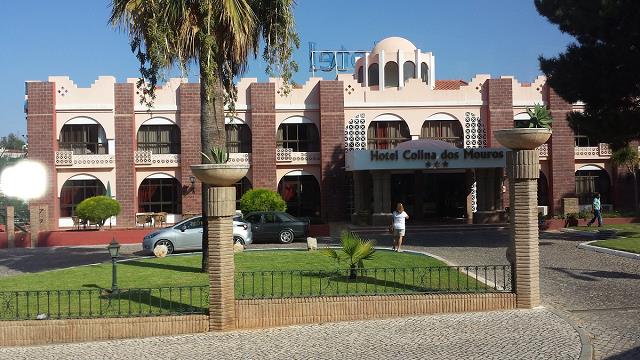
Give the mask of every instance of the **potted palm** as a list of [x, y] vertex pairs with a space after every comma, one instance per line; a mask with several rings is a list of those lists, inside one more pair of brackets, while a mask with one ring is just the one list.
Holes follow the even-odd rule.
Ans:
[[236, 163], [228, 164], [229, 154], [225, 148], [217, 148], [215, 147], [210, 149], [209, 154], [201, 153], [203, 158], [203, 164], [191, 165], [191, 169], [193, 173], [199, 180], [208, 185], [212, 186], [223, 187], [232, 186], [243, 178], [247, 173], [249, 168], [249, 164], [242, 164]]
[[532, 150], [543, 144], [548, 140], [552, 133], [551, 129], [552, 117], [545, 105], [536, 104], [533, 109], [527, 107], [527, 112], [530, 118], [529, 121], [519, 122], [515, 128], [495, 130], [494, 133], [497, 141], [502, 145], [513, 150]]

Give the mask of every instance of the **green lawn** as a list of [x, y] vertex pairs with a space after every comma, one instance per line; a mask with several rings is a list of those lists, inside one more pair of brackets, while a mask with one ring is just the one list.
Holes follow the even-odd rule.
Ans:
[[[41, 313], [60, 318], [167, 314], [178, 313], [206, 313], [208, 297], [207, 274], [200, 272], [201, 254], [125, 261], [118, 264], [118, 284], [121, 289], [128, 289], [113, 297], [105, 290], [111, 287], [111, 263], [6, 277], [0, 280], [0, 319], [32, 318]], [[236, 270], [235, 281], [236, 298], [268, 298], [363, 294], [434, 292], [471, 292], [496, 290], [476, 280], [468, 274], [484, 277], [501, 285], [511, 279], [508, 270], [498, 267], [496, 272], [482, 268], [452, 268], [440, 261], [424, 255], [386, 251], [377, 251], [372, 260], [365, 262], [366, 269], [356, 273], [355, 280], [345, 264], [338, 266], [334, 260], [317, 252], [288, 250], [284, 251], [249, 251], [235, 255]], [[1, 292], [12, 290], [37, 292]]]
[[581, 226], [575, 228], [585, 231], [594, 232], [601, 229], [616, 229], [616, 239], [601, 240], [590, 244], [592, 245], [607, 248], [636, 253], [640, 253], [640, 224], [631, 224], [609, 225], [604, 224], [601, 228]]

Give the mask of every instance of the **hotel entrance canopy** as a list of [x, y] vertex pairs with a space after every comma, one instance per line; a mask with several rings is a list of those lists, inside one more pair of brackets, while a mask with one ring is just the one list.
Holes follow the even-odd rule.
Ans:
[[474, 148], [460, 149], [444, 141], [432, 140], [413, 140], [399, 144], [395, 149], [369, 150], [363, 149], [348, 151], [345, 156], [346, 171], [376, 170], [417, 170], [422, 169], [429, 170], [452, 169], [501, 168], [506, 167], [506, 153], [509, 149], [501, 148]]

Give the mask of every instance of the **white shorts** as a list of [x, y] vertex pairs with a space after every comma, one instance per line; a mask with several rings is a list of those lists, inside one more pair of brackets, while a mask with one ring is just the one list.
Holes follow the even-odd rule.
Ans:
[[395, 237], [404, 236], [405, 234], [405, 229], [394, 229], [394, 235]]

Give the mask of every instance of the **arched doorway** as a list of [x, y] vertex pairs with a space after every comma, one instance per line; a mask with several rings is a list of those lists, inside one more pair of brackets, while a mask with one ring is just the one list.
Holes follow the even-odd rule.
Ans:
[[241, 197], [248, 191], [252, 189], [252, 185], [251, 183], [247, 177], [243, 177], [241, 180], [234, 184], [234, 185], [236, 189], [236, 210], [241, 210], [240, 203]]
[[317, 179], [312, 175], [304, 171], [293, 171], [286, 174], [280, 181], [278, 187], [278, 191], [287, 204], [287, 212], [292, 215], [297, 216], [316, 217], [320, 217], [320, 188]]
[[538, 189], [537, 194], [538, 206], [549, 206], [549, 194], [548, 181], [546, 175], [541, 170], [539, 177], [537, 181], [537, 187]]
[[150, 151], [154, 154], [180, 154], [181, 150], [180, 128], [173, 122], [164, 118], [151, 118], [143, 123], [138, 130], [137, 137], [137, 147], [138, 151]]
[[70, 217], [75, 216], [75, 210], [77, 205], [84, 200], [91, 197], [98, 196], [106, 194], [106, 189], [103, 183], [96, 178], [90, 175], [81, 174], [72, 177], [63, 184], [60, 195], [60, 217]]
[[401, 118], [392, 114], [384, 114], [375, 118], [369, 125], [367, 135], [367, 144], [369, 150], [384, 149], [394, 149], [398, 144], [411, 139], [410, 131], [405, 121]]
[[576, 194], [579, 200], [579, 205], [588, 205], [592, 203], [593, 195], [596, 192], [600, 193], [601, 204], [610, 204], [611, 202], [610, 192], [611, 184], [610, 178], [606, 170], [594, 165], [585, 165], [575, 172]]
[[160, 173], [149, 176], [143, 180], [138, 189], [138, 212], [156, 212], [154, 213], [164, 212], [168, 214], [181, 214], [181, 205], [182, 199], [180, 182], [175, 178], [167, 174]]
[[96, 121], [90, 118], [84, 117], [79, 117], [67, 121], [63, 126], [59, 134], [58, 149], [62, 151], [72, 151], [74, 155], [107, 154], [109, 153], [107, 137], [104, 128]]

